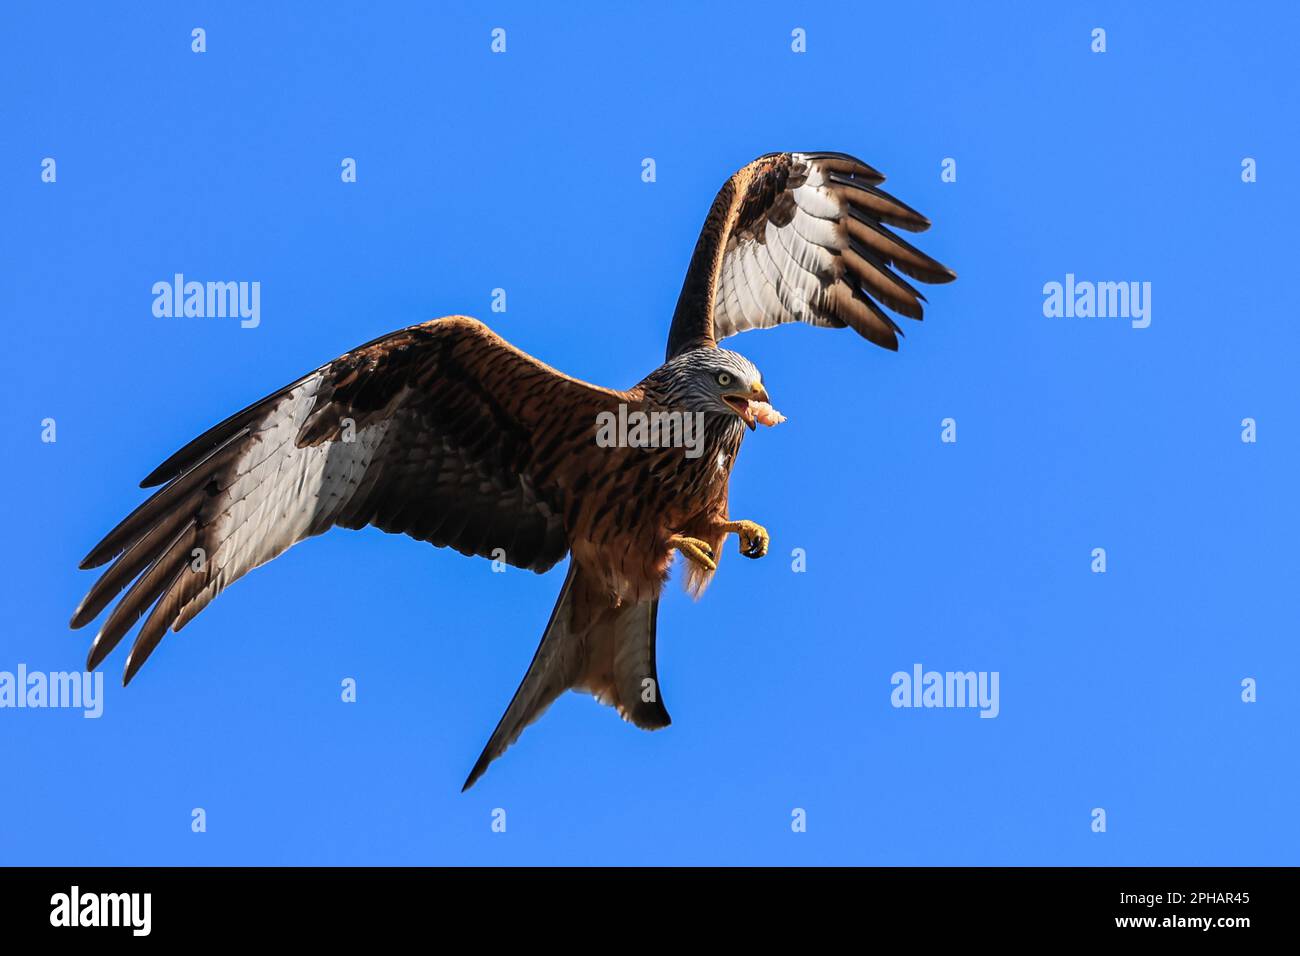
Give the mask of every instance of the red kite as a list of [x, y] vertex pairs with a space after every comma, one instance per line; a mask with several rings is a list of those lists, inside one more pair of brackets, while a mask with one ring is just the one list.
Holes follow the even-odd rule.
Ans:
[[742, 555], [757, 559], [767, 552], [769, 533], [758, 523], [729, 517], [728, 480], [746, 428], [779, 422], [755, 365], [716, 342], [737, 332], [795, 322], [852, 329], [875, 344], [895, 350], [901, 329], [881, 307], [920, 320], [923, 296], [898, 273], [930, 284], [951, 281], [956, 275], [888, 229], [925, 230], [929, 220], [877, 187], [885, 177], [858, 160], [840, 153], [775, 153], [747, 165], [727, 181], [713, 202], [695, 248], [670, 328], [666, 362], [625, 392], [572, 379], [517, 349], [472, 317], [450, 316], [396, 331], [347, 353], [244, 409], [190, 442], [145, 478], [141, 487], [163, 486], [97, 544], [80, 564], [84, 570], [112, 562], [77, 608], [70, 626], [84, 627], [126, 589], [92, 643], [87, 668], [96, 668], [142, 617], [123, 678], [129, 683], [168, 630], [179, 631], [231, 583], [296, 543], [334, 527], [373, 527], [542, 573], [571, 556], [561, 592], [528, 671], [465, 783], [466, 789], [566, 688], [589, 692], [642, 729], [662, 728], [671, 721], [659, 694], [655, 654], [657, 604], [676, 550], [686, 557], [686, 588], [698, 596], [713, 576], [726, 534], [737, 533]]

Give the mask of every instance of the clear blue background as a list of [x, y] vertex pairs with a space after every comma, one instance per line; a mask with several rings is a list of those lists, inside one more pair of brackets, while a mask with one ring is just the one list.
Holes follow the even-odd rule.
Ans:
[[[143, 496], [135, 483], [178, 446], [235, 409], [373, 336], [444, 313], [473, 313], [543, 360], [598, 383], [629, 386], [656, 365], [696, 233], [716, 189], [735, 168], [767, 150], [837, 148], [880, 167], [894, 191], [936, 222], [921, 244], [960, 273], [894, 355], [844, 334], [797, 327], [730, 340], [758, 364], [789, 423], [748, 440], [732, 485], [733, 510], [772, 529], [773, 555], [744, 562], [730, 543], [720, 577], [698, 604], [672, 582], [660, 610], [660, 673], [673, 727], [642, 734], [584, 696], [567, 695], [465, 796], [458, 788], [527, 666], [564, 572], [535, 577], [371, 530], [318, 537], [241, 581], [179, 635], [170, 635], [128, 691], [119, 686], [124, 647], [108, 659], [104, 718], [67, 711], [0, 711], [0, 862], [28, 864], [444, 863], [1297, 864], [1297, 447], [1295, 257], [1298, 137], [1294, 7], [1101, 4], [796, 4], [787, 2], [541, 13], [522, 5], [123, 4], [7, 4], [0, 25], [0, 303], [6, 335], [0, 669], [79, 669], [94, 631], [68, 632], [65, 621], [93, 578], [76, 561]], [[1001, 672], [1001, 715], [891, 709], [889, 676], [913, 665]], [[153, 318], [151, 285], [179, 271], [194, 279], [261, 281], [263, 322]], [[1042, 285], [1065, 277], [1152, 282], [1153, 324], [1043, 318]], [[508, 54], [490, 54], [490, 29], [508, 29]], [[340, 183], [341, 158], [358, 159], [359, 183]], [[939, 442], [941, 418], [958, 420], [958, 444]], [[1242, 157], [1258, 159], [1259, 183], [1240, 182]], [[1239, 701], [1242, 678], [1259, 680], [1259, 703]], [[1108, 549], [1109, 572], [1089, 572], [1092, 548]], [[1108, 53], [1089, 52], [1094, 26], [1108, 29]], [[190, 52], [192, 27], [207, 28], [208, 53]], [[358, 680], [359, 702], [340, 703], [342, 678]], [[39, 181], [44, 156], [58, 159], [57, 184]], [[191, 808], [206, 808], [208, 833], [190, 832]], [[1259, 421], [1258, 444], [1239, 440], [1245, 416]], [[1108, 833], [1090, 831], [1092, 807], [1108, 810]], [[958, 159], [958, 182], [940, 182], [942, 158]], [[808, 53], [790, 52], [792, 28], [807, 29]], [[490, 313], [494, 287], [508, 290], [508, 313]], [[58, 420], [57, 444], [39, 440], [44, 417]], [[489, 831], [494, 807], [507, 809], [507, 834]], [[793, 807], [808, 811], [808, 833], [791, 833]], [[807, 573], [791, 573], [792, 548], [807, 549]], [[640, 181], [645, 156], [657, 159], [658, 182]]]

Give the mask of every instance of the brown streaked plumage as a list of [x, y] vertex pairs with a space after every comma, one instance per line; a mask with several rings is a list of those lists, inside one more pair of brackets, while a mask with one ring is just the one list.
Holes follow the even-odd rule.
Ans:
[[[715, 344], [735, 332], [796, 321], [853, 329], [876, 344], [896, 349], [898, 328], [881, 306], [920, 319], [922, 296], [893, 270], [925, 282], [948, 282], [954, 274], [886, 228], [925, 229], [928, 220], [877, 188], [883, 176], [838, 152], [764, 155], [732, 176], [714, 200], [693, 255], [670, 329], [667, 361], [626, 392], [599, 387], [562, 374], [515, 348], [472, 317], [452, 316], [393, 332], [341, 356], [237, 413], [189, 443], [146, 477], [142, 487], [162, 486], [89, 552], [82, 568], [108, 566], [72, 616], [72, 627], [83, 627], [118, 599], [89, 651], [88, 668], [95, 668], [142, 618], [124, 670], [129, 683], [168, 630], [180, 630], [229, 584], [296, 543], [335, 527], [374, 527], [542, 573], [571, 556], [563, 587], [530, 668], [465, 783], [466, 789], [566, 688], [589, 692], [640, 727], [654, 730], [671, 722], [659, 692], [655, 658], [657, 603], [676, 550], [687, 557], [687, 588], [698, 596], [712, 577], [726, 534], [737, 533], [745, 556], [763, 557], [769, 537], [761, 526], [728, 516], [727, 485], [746, 427], [776, 422], [758, 370], [746, 359]], [[603, 443], [598, 422], [639, 413], [685, 415], [702, 426], [695, 440], [657, 448]]]

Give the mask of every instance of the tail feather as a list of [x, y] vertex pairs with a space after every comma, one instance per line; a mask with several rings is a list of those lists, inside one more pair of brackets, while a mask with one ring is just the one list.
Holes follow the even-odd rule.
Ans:
[[493, 760], [500, 756], [518, 737], [526, 727], [538, 718], [574, 681], [581, 670], [580, 647], [573, 630], [573, 605], [574, 583], [579, 571], [576, 561], [571, 560], [566, 578], [541, 640], [526, 674], [463, 785], [462, 792], [468, 790], [482, 775]]
[[605, 629], [604, 639], [612, 646], [612, 672], [607, 687], [614, 692], [615, 699], [607, 699], [608, 691], [598, 694], [600, 698], [616, 707], [620, 715], [640, 728], [649, 730], [660, 729], [669, 725], [671, 719], [660, 698], [656, 661], [656, 629], [658, 600], [619, 608], [602, 622]]
[[616, 708], [623, 718], [644, 729], [658, 729], [672, 722], [661, 700], [655, 658], [657, 600], [611, 607], [597, 588], [593, 588], [573, 560], [533, 660], [507, 708], [467, 778], [461, 792], [469, 789], [501, 754], [567, 689], [586, 691]]

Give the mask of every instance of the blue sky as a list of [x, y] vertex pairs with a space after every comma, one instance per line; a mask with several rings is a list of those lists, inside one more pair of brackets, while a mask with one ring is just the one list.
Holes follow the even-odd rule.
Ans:
[[[5, 534], [0, 671], [79, 669], [94, 631], [68, 632], [65, 622], [94, 577], [75, 564], [144, 495], [135, 484], [178, 446], [239, 407], [371, 337], [445, 313], [472, 313], [551, 365], [603, 384], [630, 386], [657, 364], [685, 265], [713, 193], [734, 168], [771, 149], [843, 149], [885, 171], [889, 188], [936, 222], [920, 244], [959, 273], [893, 355], [843, 333], [792, 327], [729, 341], [757, 363], [789, 424], [750, 437], [732, 482], [733, 511], [772, 530], [772, 555], [749, 563], [729, 545], [718, 580], [698, 604], [671, 583], [660, 608], [659, 671], [673, 727], [643, 734], [584, 696], [565, 695], [466, 796], [458, 788], [525, 670], [564, 575], [508, 571], [372, 530], [317, 537], [242, 580], [179, 634], [169, 635], [129, 690], [120, 688], [123, 648], [108, 659], [103, 717], [67, 710], [1, 710], [0, 863], [35, 864], [761, 864], [1292, 864], [1297, 863], [1297, 451], [1295, 265], [1295, 9], [1183, 7], [1178, 22], [1131, 4], [798, 4], [672, 5], [548, 16], [522, 5], [354, 5], [144, 4], [5, 7], [0, 26], [0, 260], [9, 357], [0, 496]], [[174, 275], [261, 282], [261, 324], [153, 317], [150, 288]], [[999, 673], [1001, 713], [891, 707], [891, 674], [923, 668]], [[1082, 280], [1151, 282], [1151, 323], [1043, 316], [1043, 286], [1070, 273]], [[489, 52], [492, 28], [507, 29], [507, 53]], [[342, 158], [357, 159], [358, 182], [340, 182]], [[192, 28], [207, 29], [207, 53], [190, 52]], [[358, 681], [358, 702], [339, 701], [345, 677]], [[956, 419], [957, 443], [940, 442], [942, 419]], [[1090, 52], [1092, 28], [1107, 30], [1105, 54]], [[1242, 158], [1257, 160], [1258, 182], [1242, 183]], [[492, 289], [507, 290], [507, 312], [490, 312]], [[793, 28], [807, 30], [807, 53], [790, 51]], [[190, 832], [194, 807], [207, 811], [207, 833]], [[656, 159], [657, 182], [641, 182], [642, 158]], [[807, 833], [791, 832], [792, 809], [807, 811]], [[1242, 702], [1242, 679], [1257, 680], [1258, 702]], [[43, 158], [57, 160], [57, 182], [41, 182]], [[943, 159], [957, 160], [957, 182], [940, 181]], [[493, 808], [507, 811], [506, 833], [490, 831]], [[807, 572], [791, 571], [791, 549], [806, 550]], [[1257, 420], [1257, 442], [1240, 440], [1245, 417]]]

